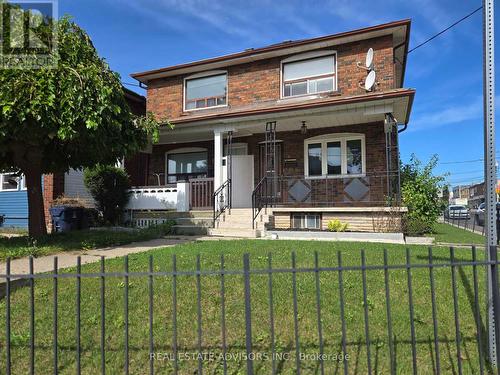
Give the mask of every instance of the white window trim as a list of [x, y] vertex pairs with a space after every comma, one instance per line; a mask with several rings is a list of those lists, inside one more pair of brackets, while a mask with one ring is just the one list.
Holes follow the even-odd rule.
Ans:
[[[211, 71], [203, 72], [188, 76], [183, 79], [183, 111], [186, 112], [205, 110], [216, 108], [228, 107], [229, 99], [229, 76], [227, 70], [215, 70]], [[207, 107], [202, 108], [186, 109], [186, 84], [188, 80], [196, 79], [201, 78], [219, 75], [223, 74], [227, 75], [226, 76], [226, 104]]]
[[13, 173], [14, 172], [8, 172], [6, 173], [0, 173], [0, 192], [11, 192], [23, 190], [26, 190], [25, 180], [24, 175], [22, 175], [19, 177], [18, 184], [17, 188], [13, 189], [3, 189], [3, 184], [5, 175], [9, 175]]
[[[337, 71], [338, 59], [337, 50], [324, 50], [320, 51], [314, 51], [300, 54], [289, 57], [280, 61], [280, 100], [285, 100], [297, 98], [307, 98], [312, 99], [317, 98], [319, 94], [338, 91], [338, 76]], [[284, 85], [283, 72], [284, 64], [299, 61], [322, 57], [326, 56], [334, 56], [334, 89], [331, 91], [324, 91], [313, 93], [307, 93], [302, 95], [288, 96], [284, 96]], [[315, 76], [303, 76], [303, 79], [312, 78]]]
[[[338, 133], [336, 134], [327, 134], [309, 138], [304, 141], [304, 175], [306, 179], [344, 178], [359, 177], [365, 177], [366, 173], [366, 156], [365, 135], [360, 133]], [[362, 174], [347, 174], [347, 151], [346, 142], [350, 140], [361, 140], [362, 166]], [[341, 174], [333, 175], [327, 173], [327, 142], [341, 142]], [[322, 175], [318, 176], [309, 176], [308, 149], [309, 144], [317, 144], [317, 142], [321, 144]]]
[[[291, 216], [292, 225], [292, 229], [316, 229], [322, 230], [322, 219], [321, 214], [317, 213], [297, 212], [299, 213], [293, 213]], [[318, 217], [318, 227], [311, 227], [307, 226], [308, 216], [311, 216]], [[302, 216], [301, 221], [301, 227], [297, 228], [294, 226], [295, 217], [297, 216]]]

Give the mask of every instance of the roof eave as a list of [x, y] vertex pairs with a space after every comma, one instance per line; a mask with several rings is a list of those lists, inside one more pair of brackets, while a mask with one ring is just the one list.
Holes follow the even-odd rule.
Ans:
[[403, 66], [403, 74], [406, 66], [406, 53], [408, 49], [408, 39], [411, 19], [404, 19], [374, 26], [349, 31], [330, 35], [307, 39], [286, 43], [277, 44], [269, 46], [226, 55], [187, 63], [146, 71], [142, 72], [132, 73], [131, 77], [145, 84], [152, 79], [157, 79], [166, 76], [171, 76], [179, 74], [184, 74], [185, 69], [195, 69], [199, 71], [205, 70], [207, 65], [218, 63], [226, 64], [226, 66], [238, 64], [239, 60], [255, 57], [261, 56], [273, 52], [295, 48], [306, 45], [330, 41], [343, 38], [361, 36], [366, 33], [366, 38], [360, 38], [361, 40], [370, 38], [369, 34], [374, 32], [395, 29], [399, 27], [406, 27], [406, 42]]

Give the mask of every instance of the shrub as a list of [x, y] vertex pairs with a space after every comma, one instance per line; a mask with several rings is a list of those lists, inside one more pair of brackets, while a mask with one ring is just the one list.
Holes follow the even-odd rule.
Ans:
[[337, 219], [333, 219], [335, 220], [329, 220], [327, 225], [328, 231], [333, 232], [342, 232], [346, 231], [348, 227], [348, 223], [343, 223], [339, 220]]
[[408, 212], [403, 219], [404, 230], [406, 234], [422, 234], [432, 232], [436, 223], [444, 208], [444, 204], [439, 195], [444, 180], [444, 176], [437, 176], [433, 175], [433, 169], [437, 166], [438, 159], [436, 155], [433, 156], [427, 165], [422, 166], [421, 162], [413, 154], [409, 163], [403, 166], [401, 171], [402, 191], [402, 203], [408, 208]]
[[120, 223], [124, 209], [130, 199], [130, 195], [128, 190], [130, 187], [128, 174], [120, 168], [106, 165], [97, 165], [84, 171], [84, 182], [86, 187], [96, 202], [96, 206], [102, 216], [104, 223], [114, 225]]

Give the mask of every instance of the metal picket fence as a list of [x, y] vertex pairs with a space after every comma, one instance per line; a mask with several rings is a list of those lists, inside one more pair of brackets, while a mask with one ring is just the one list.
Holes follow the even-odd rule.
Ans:
[[[464, 334], [459, 312], [462, 308], [458, 296], [457, 272], [466, 268], [472, 273], [471, 312], [474, 325], [473, 337], [477, 352], [477, 373], [484, 374], [498, 371], [488, 363], [486, 336], [482, 325], [480, 283], [478, 272], [490, 270], [493, 278], [493, 299], [494, 315], [500, 314], [500, 300], [498, 286], [498, 263], [496, 246], [490, 249], [490, 260], [482, 260], [474, 246], [470, 249], [471, 259], [457, 260], [453, 247], [449, 249], [449, 259], [436, 258], [431, 247], [422, 263], [411, 262], [411, 249], [406, 249], [406, 263], [393, 265], [388, 261], [390, 254], [384, 249], [382, 264], [368, 264], [365, 251], [360, 251], [360, 265], [345, 265], [341, 251], [332, 254], [336, 261], [336, 266], [323, 266], [315, 252], [312, 267], [297, 267], [296, 252], [291, 252], [290, 267], [273, 267], [273, 257], [270, 253], [265, 260], [267, 267], [251, 268], [251, 255], [243, 254], [242, 268], [226, 270], [225, 259], [221, 254], [219, 269], [206, 270], [201, 268], [201, 256], [196, 256], [196, 270], [178, 270], [176, 254], [172, 256], [172, 268], [167, 271], [156, 270], [153, 257], [149, 256], [149, 268], [144, 271], [129, 271], [129, 258], [125, 256], [122, 271], [108, 271], [103, 257], [98, 272], [83, 272], [80, 257], [75, 272], [59, 272], [58, 259], [54, 258], [53, 273], [34, 274], [32, 257], [29, 263], [29, 274], [12, 274], [10, 259], [6, 265], [6, 273], [0, 275], [0, 280], [5, 280], [5, 340], [0, 347], [5, 365], [4, 372], [13, 375], [12, 342], [13, 309], [14, 285], [20, 279], [27, 281], [21, 288], [28, 288], [29, 304], [29, 359], [29, 373], [35, 374], [37, 346], [35, 340], [36, 329], [35, 280], [52, 280], [52, 353], [53, 373], [59, 373], [60, 337], [59, 284], [68, 279], [75, 288], [75, 304], [74, 361], [76, 374], [89, 373], [82, 366], [81, 318], [82, 310], [82, 279], [99, 280], [99, 294], [100, 336], [99, 349], [100, 373], [105, 374], [107, 370], [107, 330], [112, 329], [106, 326], [106, 290], [110, 279], [123, 280], [123, 338], [122, 369], [125, 374], [130, 374], [130, 278], [147, 280], [147, 303], [148, 347], [149, 353], [154, 353], [157, 345], [153, 326], [156, 319], [169, 319], [172, 324], [171, 349], [172, 353], [172, 374], [181, 373], [178, 356], [179, 350], [178, 307], [179, 278], [193, 278], [196, 298], [191, 301], [195, 311], [192, 321], [196, 331], [196, 352], [204, 352], [204, 328], [202, 322], [202, 280], [216, 277], [220, 302], [220, 350], [222, 354], [221, 373], [229, 373], [226, 355], [231, 348], [228, 339], [227, 324], [235, 317], [227, 313], [227, 282], [230, 277], [240, 278], [245, 305], [241, 312], [244, 316], [244, 370], [247, 374], [266, 373], [256, 367], [254, 352], [256, 334], [254, 330], [256, 307], [252, 298], [256, 294], [252, 289], [256, 276], [265, 278], [258, 291], [268, 300], [267, 325], [271, 363], [269, 373], [277, 374], [281, 372], [277, 357], [277, 320], [284, 317], [276, 315], [276, 288], [275, 279], [281, 275], [289, 276], [292, 301], [288, 311], [293, 322], [293, 342], [290, 349], [294, 354], [294, 374], [326, 373], [324, 359], [326, 340], [324, 305], [325, 284], [320, 282], [322, 275], [335, 275], [337, 284], [327, 286], [335, 291], [336, 298], [329, 302], [338, 308], [341, 331], [339, 345], [343, 353], [347, 353], [350, 342], [348, 337], [349, 311], [346, 303], [347, 289], [359, 288], [362, 294], [362, 318], [355, 323], [363, 326], [366, 374], [377, 373], [374, 353], [376, 344], [371, 335], [373, 328], [368, 293], [370, 280], [379, 277], [383, 288], [378, 295], [384, 312], [385, 336], [388, 348], [390, 374], [401, 373], [397, 364], [394, 312], [391, 296], [396, 290], [390, 287], [393, 273], [398, 272], [403, 274], [404, 285], [397, 287], [405, 290], [406, 300], [399, 300], [398, 304], [408, 307], [408, 315], [404, 319], [409, 329], [409, 345], [411, 349], [411, 373], [418, 374], [420, 364], [417, 351], [419, 326], [415, 324], [420, 318], [415, 313], [413, 273], [425, 271], [428, 284], [428, 294], [433, 336], [430, 341], [433, 374], [448, 373], [448, 369], [442, 368], [443, 344], [439, 337], [440, 323], [438, 317], [439, 300], [445, 297], [442, 292], [437, 293], [435, 273], [439, 270], [449, 271], [450, 281], [448, 288], [453, 307], [454, 339], [455, 352], [452, 365], [457, 374], [469, 373], [464, 367]], [[318, 340], [315, 347], [319, 355], [314, 372], [305, 368], [301, 362], [301, 348], [300, 325], [303, 318], [299, 314], [300, 302], [298, 277], [311, 276], [313, 299], [313, 319]], [[171, 316], [154, 316], [155, 287], [157, 280], [167, 276], [171, 283]], [[362, 285], [344, 284], [348, 274], [358, 274]], [[348, 360], [345, 355], [339, 363], [339, 372], [349, 373]], [[148, 367], [141, 372], [153, 374], [155, 370], [155, 359], [150, 354]], [[201, 355], [197, 360], [196, 374], [204, 373], [205, 363]], [[500, 329], [496, 324], [496, 355], [500, 359]]]

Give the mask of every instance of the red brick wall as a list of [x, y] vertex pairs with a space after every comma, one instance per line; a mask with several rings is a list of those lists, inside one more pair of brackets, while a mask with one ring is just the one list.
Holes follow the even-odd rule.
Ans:
[[[365, 93], [364, 89], [358, 86], [360, 82], [364, 82], [367, 72], [355, 65], [358, 61], [364, 64], [366, 52], [371, 46], [374, 50], [374, 67], [377, 73], [378, 90], [381, 91], [394, 88], [394, 71], [392, 41], [391, 35], [379, 38], [337, 46], [337, 72], [338, 90], [341, 96], [357, 95]], [[288, 56], [270, 59], [228, 67], [228, 106], [233, 109], [244, 106], [278, 100], [280, 96], [280, 61]], [[200, 111], [188, 112], [183, 112], [183, 80], [185, 76], [177, 76], [157, 80], [150, 83], [147, 95], [147, 109], [158, 116], [173, 119], [180, 117], [189, 117], [192, 113], [200, 115]], [[208, 109], [201, 112], [205, 113], [222, 110], [218, 109]]]
[[64, 194], [64, 174], [50, 174], [43, 176], [43, 199], [44, 203], [45, 219], [47, 226], [48, 230], [51, 230], [51, 220], [49, 210], [52, 204], [53, 200]]
[[[283, 164], [283, 176], [304, 176], [304, 139], [324, 134], [345, 133], [360, 133], [365, 135], [366, 163], [366, 171], [369, 178], [370, 188], [370, 200], [373, 205], [383, 205], [387, 194], [385, 137], [383, 122], [316, 129], [310, 129], [305, 137], [298, 131], [277, 132], [276, 138], [281, 141]], [[153, 185], [158, 184], [151, 176], [155, 173], [165, 173], [165, 153], [170, 150], [183, 147], [204, 147], [208, 149], [208, 163], [209, 167], [208, 176], [213, 178], [213, 141], [189, 143], [153, 146], [149, 171], [149, 183]], [[335, 199], [331, 197], [324, 200], [337, 199], [339, 203], [343, 200], [344, 179], [329, 179], [327, 185], [324, 180], [320, 179], [311, 182], [316, 192], [321, 195], [326, 195], [328, 191], [336, 194]], [[248, 155], [254, 155], [254, 168], [255, 184], [260, 180], [259, 171], [259, 145], [265, 138], [265, 134], [257, 134], [247, 137], [235, 138], [234, 142], [248, 143]], [[296, 159], [291, 163], [286, 163], [285, 159]]]

